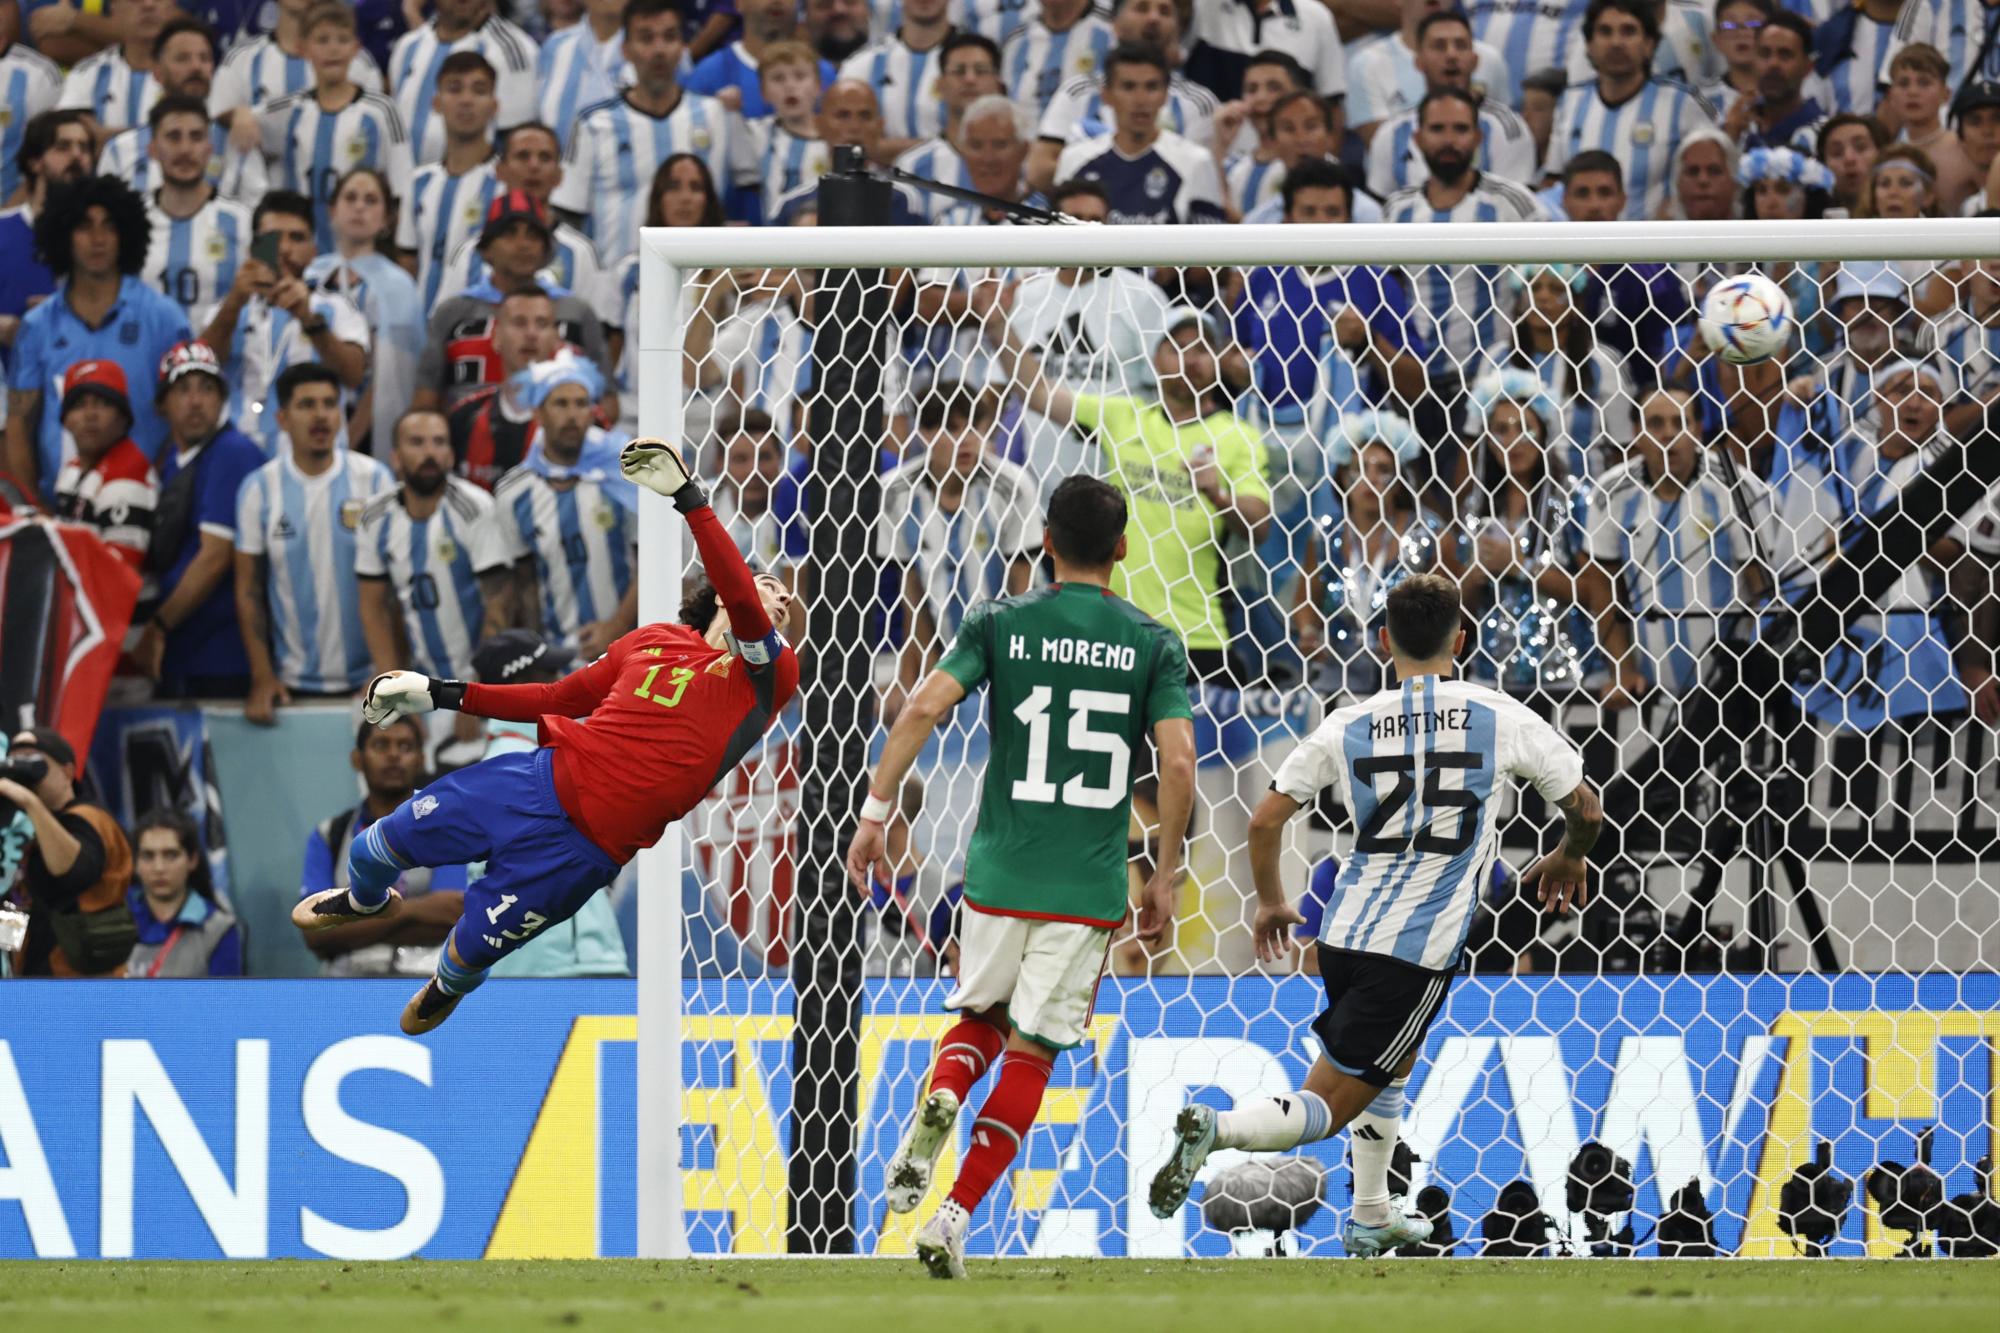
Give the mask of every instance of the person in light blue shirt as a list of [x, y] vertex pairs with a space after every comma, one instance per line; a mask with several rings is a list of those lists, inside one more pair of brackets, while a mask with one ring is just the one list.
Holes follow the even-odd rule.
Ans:
[[353, 447], [368, 448], [371, 441], [390, 442], [395, 422], [408, 408], [416, 389], [416, 368], [423, 351], [426, 329], [425, 310], [417, 284], [407, 271], [377, 248], [390, 214], [391, 193], [386, 177], [372, 167], [354, 167], [339, 179], [329, 212], [335, 240], [334, 252], [317, 256], [306, 268], [302, 279], [312, 291], [342, 294], [364, 316], [376, 343], [363, 396], [370, 406], [369, 431]]
[[[774, 110], [766, 99], [759, 80], [762, 54], [771, 44], [799, 37], [798, 6], [794, 0], [742, 0], [743, 31], [740, 38], [699, 59], [683, 83], [686, 90], [710, 96], [721, 96], [727, 90], [734, 90], [739, 98], [738, 112], [748, 122], [771, 116]], [[822, 89], [831, 86], [838, 75], [833, 62], [821, 57], [817, 60]]]

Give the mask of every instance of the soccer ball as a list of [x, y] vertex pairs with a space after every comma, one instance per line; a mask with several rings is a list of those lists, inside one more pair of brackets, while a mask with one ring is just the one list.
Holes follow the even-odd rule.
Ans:
[[1752, 273], [1720, 282], [1711, 289], [1703, 303], [1698, 326], [1705, 344], [1724, 361], [1740, 365], [1756, 364], [1782, 354], [1791, 341], [1795, 321], [1792, 305], [1783, 289], [1764, 275]]

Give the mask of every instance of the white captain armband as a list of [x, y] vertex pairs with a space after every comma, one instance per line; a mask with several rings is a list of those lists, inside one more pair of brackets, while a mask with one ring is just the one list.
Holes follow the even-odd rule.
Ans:
[[753, 667], [765, 666], [775, 661], [784, 648], [784, 641], [778, 631], [774, 629], [761, 638], [747, 641], [737, 639], [733, 633], [726, 632], [731, 651]]

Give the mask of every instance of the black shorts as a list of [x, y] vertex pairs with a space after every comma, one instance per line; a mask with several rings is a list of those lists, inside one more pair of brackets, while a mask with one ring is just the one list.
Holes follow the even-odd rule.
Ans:
[[1443, 1006], [1454, 972], [1428, 970], [1381, 955], [1334, 949], [1321, 942], [1316, 952], [1329, 1004], [1311, 1025], [1331, 1063], [1340, 1071], [1379, 1087], [1387, 1087], [1408, 1055], [1419, 1048], [1432, 1022]]

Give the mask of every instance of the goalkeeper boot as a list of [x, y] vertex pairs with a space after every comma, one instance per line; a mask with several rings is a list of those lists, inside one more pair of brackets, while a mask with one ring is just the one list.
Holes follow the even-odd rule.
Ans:
[[927, 1194], [931, 1184], [936, 1158], [956, 1125], [960, 1108], [958, 1097], [950, 1089], [938, 1089], [929, 1093], [920, 1105], [902, 1143], [888, 1164], [886, 1171], [885, 1204], [890, 1213], [908, 1213], [915, 1210]]
[[1194, 1180], [1214, 1146], [1216, 1113], [1212, 1108], [1199, 1104], [1190, 1104], [1182, 1109], [1175, 1119], [1173, 1151], [1169, 1158], [1154, 1175], [1149, 1190], [1149, 1206], [1154, 1216], [1163, 1220], [1174, 1217], [1185, 1202]]
[[1360, 1224], [1350, 1217], [1345, 1226], [1342, 1239], [1347, 1253], [1355, 1257], [1374, 1257], [1403, 1245], [1427, 1241], [1433, 1233], [1433, 1223], [1425, 1217], [1403, 1215], [1392, 1210], [1388, 1222], [1379, 1226]]
[[294, 926], [304, 931], [315, 931], [366, 920], [394, 920], [400, 915], [402, 904], [401, 894], [392, 887], [384, 903], [372, 911], [364, 911], [354, 904], [348, 889], [335, 888], [313, 894], [299, 901], [292, 910], [291, 917]]
[[434, 975], [407, 1004], [401, 1016], [400, 1027], [405, 1034], [413, 1036], [428, 1033], [441, 1025], [449, 1017], [464, 996], [445, 993]]
[[915, 1254], [933, 1278], [945, 1280], [967, 1278], [967, 1272], [964, 1261], [966, 1232], [969, 1226], [969, 1214], [956, 1200], [948, 1198], [919, 1232], [914, 1241]]

